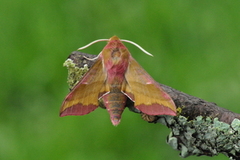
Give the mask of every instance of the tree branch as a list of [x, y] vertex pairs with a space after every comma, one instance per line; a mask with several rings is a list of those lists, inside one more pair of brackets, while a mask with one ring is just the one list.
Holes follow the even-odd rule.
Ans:
[[[161, 123], [171, 129], [171, 132], [167, 139], [168, 144], [175, 149], [180, 150], [180, 156], [185, 157], [192, 155], [202, 156], [200, 155], [213, 156], [222, 153], [232, 159], [240, 159], [240, 135], [237, 134], [240, 133], [240, 114], [234, 113], [226, 109], [222, 108], [211, 102], [208, 102], [204, 100], [187, 94], [162, 84], [160, 84], [164, 91], [168, 93], [174, 101], [178, 111], [178, 116], [173, 117], [171, 116], [151, 116], [142, 114], [142, 118], [150, 122]], [[91, 55], [74, 50], [63, 65], [67, 66], [69, 72], [68, 77], [68, 81], [70, 89], [74, 86], [87, 70], [89, 68], [93, 65], [94, 61], [93, 59], [97, 55]], [[131, 101], [127, 101], [127, 107], [134, 112], [139, 113], [141, 112], [134, 107], [134, 103]]]

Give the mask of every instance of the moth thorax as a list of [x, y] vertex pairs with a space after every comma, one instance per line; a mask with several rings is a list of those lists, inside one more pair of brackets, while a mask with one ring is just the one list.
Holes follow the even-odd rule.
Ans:
[[116, 63], [120, 63], [118, 62], [122, 60], [121, 59], [122, 53], [118, 50], [120, 49], [115, 48], [117, 49], [112, 50], [111, 55], [111, 57], [115, 64]]

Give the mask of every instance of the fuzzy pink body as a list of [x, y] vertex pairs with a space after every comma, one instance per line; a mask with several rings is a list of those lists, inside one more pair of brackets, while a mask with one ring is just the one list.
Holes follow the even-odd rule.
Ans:
[[66, 97], [62, 105], [60, 112], [60, 116], [73, 115], [84, 115], [89, 113], [96, 109], [99, 105], [98, 100], [102, 98], [104, 105], [109, 112], [111, 121], [113, 125], [118, 125], [120, 122], [122, 113], [126, 105], [127, 97], [134, 102], [134, 106], [143, 113], [150, 115], [169, 115], [176, 116], [176, 108], [174, 103], [171, 98], [147, 73], [133, 58], [127, 48], [126, 48], [118, 37], [115, 36], [111, 38], [98, 57], [97, 61], [95, 63], [84, 76], [81, 80]]

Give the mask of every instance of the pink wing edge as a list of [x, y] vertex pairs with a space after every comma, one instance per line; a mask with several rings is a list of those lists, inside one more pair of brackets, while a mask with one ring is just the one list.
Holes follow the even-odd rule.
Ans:
[[85, 106], [81, 104], [77, 104], [75, 105], [74, 105], [65, 109], [65, 110], [60, 113], [60, 117], [71, 115], [85, 115], [95, 110], [98, 106], [94, 105], [90, 105], [92, 104]]

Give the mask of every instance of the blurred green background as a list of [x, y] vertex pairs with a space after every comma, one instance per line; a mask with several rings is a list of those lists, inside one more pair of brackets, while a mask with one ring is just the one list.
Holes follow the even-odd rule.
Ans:
[[[164, 142], [170, 130], [161, 124], [149, 124], [141, 119], [139, 115], [125, 110], [120, 125], [116, 127], [112, 126], [107, 111], [100, 108], [90, 114], [83, 116], [77, 116], [59, 117], [59, 110], [64, 97], [68, 94], [67, 71], [62, 65], [70, 53], [80, 47], [94, 40], [101, 38], [109, 38], [114, 35], [134, 41], [153, 54], [154, 58], [146, 55], [130, 44], [126, 44], [133, 56], [157, 81], [189, 94], [215, 103], [232, 111], [240, 113], [239, 103], [240, 87], [240, 14], [239, 10], [240, 1], [207, 0], [189, 1], [165, 1], [153, 0], [149, 1], [137, 0], [112, 1], [108, 0], [95, 1], [65, 0], [43, 0], [39, 1], [23, 0], [0, 0], [1, 57], [0, 102], [1, 107], [0, 116], [0, 160], [53, 159], [68, 160], [121, 159], [181, 159], [178, 151], [174, 150]], [[101, 42], [83, 51], [87, 53], [98, 54], [106, 43]], [[223, 154], [215, 157], [189, 157], [188, 160], [195, 159], [201, 160], [210, 159], [227, 159]]]

